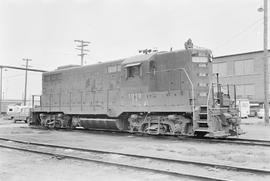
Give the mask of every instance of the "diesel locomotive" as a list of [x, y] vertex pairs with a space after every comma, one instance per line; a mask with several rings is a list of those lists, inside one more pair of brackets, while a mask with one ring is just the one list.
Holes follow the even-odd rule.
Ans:
[[78, 127], [82, 127], [86, 129], [104, 129], [146, 133], [151, 134], [159, 134], [201, 136], [208, 135], [213, 137], [237, 135], [239, 131], [239, 123], [240, 121], [235, 103], [235, 87], [231, 85], [222, 85], [216, 80], [216, 76], [212, 74], [212, 55], [210, 50], [201, 48], [188, 47], [188, 48], [181, 50], [165, 52], [153, 52], [148, 54], [144, 54], [109, 62], [92, 65], [82, 66], [70, 66], [60, 67], [54, 71], [42, 73], [42, 94], [40, 97], [40, 105], [34, 107], [31, 113], [30, 125], [36, 125], [49, 128], [66, 128], [70, 129]]

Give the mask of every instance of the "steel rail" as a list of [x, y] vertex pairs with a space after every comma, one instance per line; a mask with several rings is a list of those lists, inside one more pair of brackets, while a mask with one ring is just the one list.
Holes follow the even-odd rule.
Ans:
[[[231, 138], [219, 138], [205, 137], [201, 138], [194, 136], [185, 136], [171, 135], [167, 134], [151, 135], [147, 134], [148, 136], [161, 138], [164, 139], [170, 139], [182, 141], [194, 141], [212, 143], [231, 144], [242, 145], [253, 146], [257, 146], [270, 147], [270, 140], [261, 140], [251, 139]], [[138, 136], [139, 132], [135, 132], [131, 133], [127, 131], [112, 130], [100, 129], [99, 130], [95, 129], [90, 129], [86, 130], [82, 129], [75, 129], [72, 131], [98, 132], [107, 133], [111, 133], [128, 134], [132, 134]], [[138, 133], [137, 135], [135, 134]]]
[[[133, 132], [131, 133], [127, 131], [114, 130], [104, 129], [84, 129], [74, 128], [76, 129], [72, 129], [72, 131], [87, 132], [105, 134], [117, 133], [120, 134], [128, 134], [137, 136], [146, 135], [150, 137], [156, 137], [160, 139], [169, 139], [183, 141], [188, 141], [212, 143], [231, 144], [241, 145], [252, 146], [257, 146], [270, 147], [270, 140], [259, 140], [251, 139], [231, 138], [219, 138], [205, 137], [201, 138], [194, 136], [185, 136], [177, 135], [161, 134], [157, 135], [145, 134], [137, 132]], [[48, 129], [38, 126], [31, 126], [32, 129]], [[65, 131], [69, 130], [70, 132], [70, 129], [60, 128], [56, 130], [63, 131]]]
[[164, 174], [177, 177], [187, 178], [191, 178], [199, 180], [214, 181], [230, 181], [225, 179], [215, 178], [209, 177], [196, 175], [183, 173], [176, 172], [159, 169], [150, 168], [142, 166], [137, 166], [126, 164], [119, 163], [107, 161], [99, 160], [95, 159], [85, 158], [77, 156], [72, 156], [64, 154], [56, 154], [51, 152], [47, 152], [30, 149], [16, 147], [12, 146], [8, 146], [0, 144], [0, 147], [8, 149], [18, 150], [21, 151], [28, 152], [45, 155], [53, 156], [58, 158], [67, 159], [72, 159], [82, 161], [91, 162], [113, 166], [121, 167], [126, 168], [135, 169], [143, 171], [147, 171], [160, 174]]
[[211, 138], [207, 137], [203, 138], [196, 138], [193, 137], [189, 138], [195, 141], [199, 141], [208, 142], [216, 143], [233, 144], [243, 145], [254, 146], [259, 146], [270, 147], [270, 141], [266, 140], [262, 140], [248, 139], [232, 138]]
[[64, 149], [68, 149], [77, 151], [90, 152], [104, 154], [112, 154], [130, 157], [144, 159], [150, 159], [159, 161], [163, 161], [172, 163], [185, 164], [191, 164], [199, 166], [211, 167], [229, 170], [252, 173], [261, 174], [265, 174], [270, 175], [270, 170], [262, 169], [256, 169], [247, 167], [243, 167], [227, 165], [216, 164], [204, 162], [200, 162], [185, 160], [173, 159], [161, 157], [158, 157], [150, 156], [133, 154], [118, 152], [102, 150], [91, 149], [81, 148], [76, 147], [64, 146], [49, 144], [39, 143], [33, 142], [23, 141], [0, 137], [0, 140], [7, 141], [24, 144], [31, 145], [48, 147]]

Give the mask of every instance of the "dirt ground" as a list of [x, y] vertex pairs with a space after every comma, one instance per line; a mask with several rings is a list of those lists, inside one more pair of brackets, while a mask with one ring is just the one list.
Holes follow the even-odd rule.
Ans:
[[242, 121], [241, 128], [244, 130], [245, 134], [241, 135], [240, 138], [251, 139], [255, 139], [270, 140], [270, 125], [266, 126], [264, 122], [264, 119], [259, 119], [255, 117], [252, 118], [244, 119], [242, 119]]
[[102, 164], [89, 163], [66, 159], [60, 160], [54, 157], [47, 156], [17, 151], [12, 150], [8, 149], [0, 149], [0, 180], [3, 181], [53, 181], [74, 181], [72, 180], [81, 181], [87, 180], [96, 181], [105, 181], [110, 180], [114, 181], [125, 180], [135, 181], [140, 180], [147, 181], [156, 180], [160, 181], [165, 180], [179, 180], [179, 178], [159, 174], [140, 171], [110, 166], [106, 166]]
[[[270, 148], [254, 146], [215, 144], [181, 141], [164, 139], [156, 137], [139, 137], [131, 135], [125, 135], [101, 133], [69, 131], [42, 130], [32, 129], [22, 122], [14, 124], [12, 121], [0, 119], [0, 137], [6, 137], [28, 141], [54, 144], [112, 151], [119, 152], [157, 156], [168, 158], [192, 160], [248, 167], [266, 169], [270, 169]], [[120, 168], [99, 164], [82, 162], [71, 160], [57, 160], [56, 158], [5, 149], [0, 148], [0, 180], [88, 180], [178, 180], [180, 179], [163, 175], [129, 169]], [[260, 139], [270, 139], [269, 127], [265, 127], [262, 121], [255, 118], [251, 118], [242, 121], [242, 128], [246, 133], [239, 138]]]

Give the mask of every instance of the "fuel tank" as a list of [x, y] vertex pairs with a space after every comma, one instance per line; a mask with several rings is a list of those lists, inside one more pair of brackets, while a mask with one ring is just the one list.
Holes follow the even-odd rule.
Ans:
[[123, 130], [128, 128], [127, 122], [126, 124], [123, 120], [117, 119], [106, 119], [88, 118], [79, 118], [80, 126], [84, 127], [86, 129], [100, 129], [117, 130]]

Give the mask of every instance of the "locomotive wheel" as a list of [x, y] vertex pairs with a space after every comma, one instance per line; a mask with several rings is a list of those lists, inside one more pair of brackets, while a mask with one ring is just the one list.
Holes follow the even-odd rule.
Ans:
[[146, 133], [148, 133], [147, 129], [148, 127], [148, 123], [146, 123], [142, 124], [139, 128], [139, 132]]
[[58, 120], [53, 121], [55, 122], [54, 126], [57, 130], [57, 128], [61, 128], [62, 126], [61, 122], [62, 121]]
[[45, 126], [50, 129], [56, 128], [55, 127], [55, 121], [53, 120], [47, 120]]
[[[150, 127], [149, 128], [148, 123], [144, 123], [141, 127], [141, 129], [140, 127], [141, 132], [149, 134], [158, 134], [158, 123], [152, 123]], [[160, 124], [159, 133], [160, 134], [164, 134], [169, 132], [165, 132], [168, 130], [167, 126], [170, 126], [166, 124]], [[152, 131], [151, 129], [152, 127]], [[170, 130], [170, 128], [168, 129]]]

